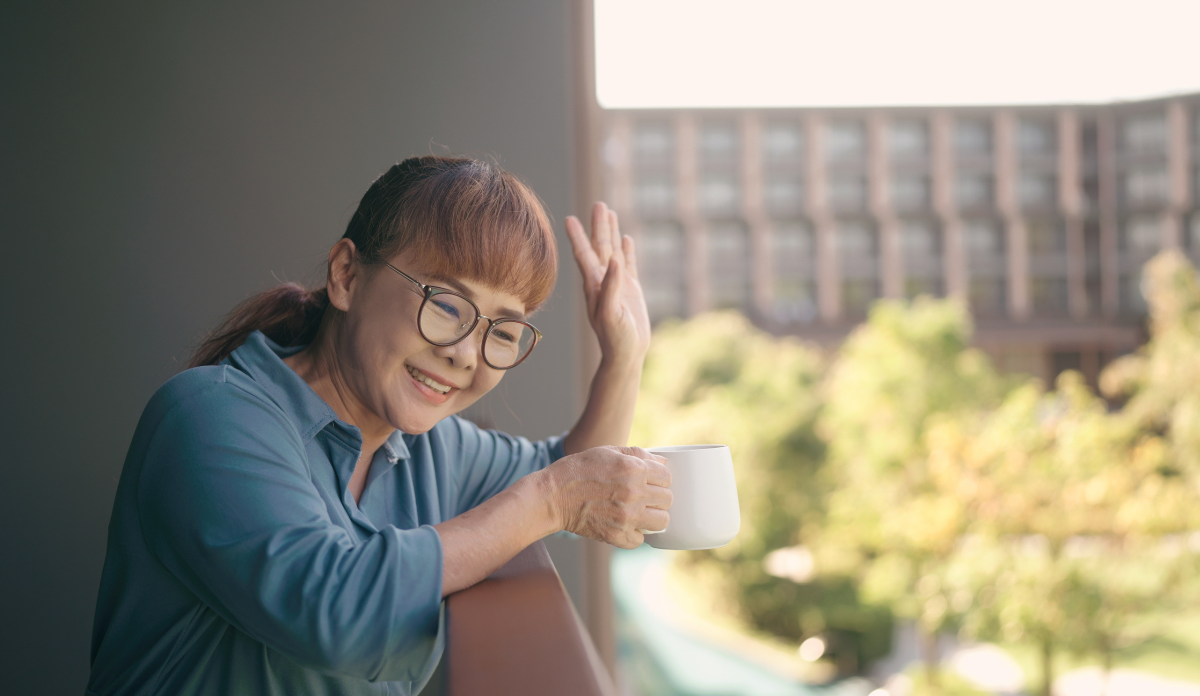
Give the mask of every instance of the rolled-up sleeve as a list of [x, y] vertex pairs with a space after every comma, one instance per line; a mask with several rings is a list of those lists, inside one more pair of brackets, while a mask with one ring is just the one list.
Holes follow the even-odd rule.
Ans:
[[444, 437], [450, 440], [445, 446], [455, 453], [458, 497], [457, 512], [461, 513], [479, 505], [526, 475], [545, 468], [563, 456], [563, 436], [556, 436], [537, 441], [480, 428], [469, 421], [458, 417], [451, 417], [445, 421]]
[[439, 536], [431, 525], [405, 530], [389, 526], [359, 542], [330, 520], [330, 511], [312, 482], [302, 438], [285, 414], [272, 404], [225, 383], [174, 407], [161, 420], [147, 448], [137, 493], [140, 520], [149, 551], [199, 599], [236, 628], [303, 665], [322, 672], [374, 680], [411, 680], [419, 678], [437, 638], [443, 562]]

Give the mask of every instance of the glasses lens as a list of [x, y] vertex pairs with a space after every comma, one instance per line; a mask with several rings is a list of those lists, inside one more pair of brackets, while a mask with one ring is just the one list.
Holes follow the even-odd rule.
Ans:
[[432, 296], [425, 302], [419, 319], [421, 331], [427, 340], [436, 343], [450, 343], [462, 337], [472, 328], [477, 318], [477, 313], [473, 305], [464, 298], [453, 293], [439, 293]]
[[533, 326], [517, 320], [501, 320], [493, 324], [484, 344], [485, 358], [490, 365], [501, 369], [513, 366], [522, 360], [533, 348], [536, 338]]

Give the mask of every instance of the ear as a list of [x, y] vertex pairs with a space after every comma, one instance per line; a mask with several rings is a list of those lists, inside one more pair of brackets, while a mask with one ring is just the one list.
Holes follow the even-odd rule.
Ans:
[[344, 312], [349, 310], [354, 288], [359, 275], [359, 268], [356, 262], [356, 248], [354, 242], [349, 239], [342, 238], [330, 250], [328, 258], [328, 269], [326, 286], [331, 305]]

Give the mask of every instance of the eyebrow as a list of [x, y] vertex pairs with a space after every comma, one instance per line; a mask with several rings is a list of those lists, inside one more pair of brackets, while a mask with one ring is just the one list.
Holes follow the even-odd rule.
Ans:
[[[442, 284], [477, 302], [478, 298], [473, 291], [456, 279], [438, 274], [427, 274], [426, 278], [436, 282], [427, 284]], [[516, 310], [510, 307], [501, 307], [497, 309], [500, 314], [500, 318], [510, 318], [524, 321], [527, 318], [524, 313]]]

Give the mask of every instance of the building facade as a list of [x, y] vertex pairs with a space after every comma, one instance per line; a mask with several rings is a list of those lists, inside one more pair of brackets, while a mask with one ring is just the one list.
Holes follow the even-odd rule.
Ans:
[[637, 238], [644, 287], [653, 319], [685, 317], [710, 309], [739, 308], [766, 329], [833, 346], [863, 319], [874, 299], [930, 295], [965, 299], [976, 322], [975, 341], [1005, 369], [1052, 377], [1065, 368], [1081, 369], [1093, 383], [1103, 364], [1144, 341], [1146, 307], [1139, 288], [1142, 264], [1161, 249], [1177, 248], [1200, 260], [1200, 94], [1097, 106], [689, 110], [610, 110], [602, 113], [604, 187], [626, 230]]

